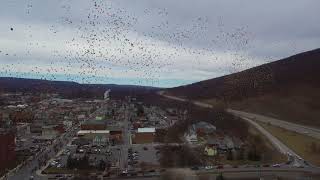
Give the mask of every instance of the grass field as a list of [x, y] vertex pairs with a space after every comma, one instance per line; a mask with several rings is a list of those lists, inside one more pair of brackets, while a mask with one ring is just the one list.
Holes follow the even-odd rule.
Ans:
[[[286, 130], [282, 128], [277, 127], [264, 123], [260, 122], [256, 122], [258, 123], [264, 128], [293, 150], [307, 161], [315, 165], [320, 166], [320, 141], [314, 138], [300, 134], [299, 134], [295, 132]], [[312, 144], [314, 144], [318, 149], [319, 150], [315, 152], [311, 150]]]

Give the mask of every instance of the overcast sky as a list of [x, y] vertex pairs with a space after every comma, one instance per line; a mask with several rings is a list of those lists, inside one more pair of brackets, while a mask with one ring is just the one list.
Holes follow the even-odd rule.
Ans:
[[320, 0], [271, 0], [267, 1], [245, 0], [104, 0], [2, 0], [0, 8], [0, 76], [6, 76], [76, 81], [82, 83], [110, 83], [147, 85], [165, 87], [172, 87], [229, 74], [248, 68], [283, 58], [301, 52], [319, 48], [320, 42]]

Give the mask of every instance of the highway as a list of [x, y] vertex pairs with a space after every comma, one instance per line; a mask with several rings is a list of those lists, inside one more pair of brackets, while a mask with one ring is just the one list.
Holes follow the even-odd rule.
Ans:
[[258, 121], [266, 123], [286, 129], [290, 131], [292, 131], [319, 139], [320, 139], [320, 129], [318, 129], [310, 127], [297, 124], [281, 120], [265, 116], [257, 114], [240, 111], [231, 109], [226, 110], [231, 113], [240, 117], [243, 117]]
[[304, 160], [297, 154], [292, 150], [280, 141], [270, 133], [262, 127], [257, 123], [250, 119], [244, 117], [240, 117], [245, 120], [252, 125], [266, 137], [268, 137], [267, 138], [279, 152], [285, 155], [291, 154], [290, 155], [294, 157], [295, 157], [293, 163], [292, 161], [292, 165], [297, 166], [305, 166]]
[[[289, 158], [293, 158], [294, 159], [291, 165], [298, 167], [301, 166], [308, 166], [302, 158], [292, 150], [267, 131], [257, 123], [250, 119], [244, 116], [243, 113], [239, 113], [239, 111], [238, 110], [235, 114], [234, 110], [227, 110], [227, 112], [232, 113], [232, 114], [241, 118], [245, 120], [253, 126], [258, 130], [266, 137], [268, 138], [268, 139], [280, 153], [281, 153], [288, 156], [288, 160]], [[158, 94], [164, 97], [175, 100], [185, 102], [190, 102], [189, 100], [177, 97], [166, 95], [162, 94], [164, 93], [160, 91]], [[197, 101], [192, 101], [193, 104], [200, 107], [207, 108], [213, 108], [213, 106], [212, 105]], [[258, 119], [257, 117], [255, 120]]]

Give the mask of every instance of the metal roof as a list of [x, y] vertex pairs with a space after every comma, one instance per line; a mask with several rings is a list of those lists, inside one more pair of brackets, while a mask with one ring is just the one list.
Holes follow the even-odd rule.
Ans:
[[155, 132], [155, 128], [138, 128], [138, 133], [146, 133], [144, 132], [154, 133]]
[[80, 130], [80, 132], [79, 130], [77, 134], [106, 134], [111, 132], [108, 130]]

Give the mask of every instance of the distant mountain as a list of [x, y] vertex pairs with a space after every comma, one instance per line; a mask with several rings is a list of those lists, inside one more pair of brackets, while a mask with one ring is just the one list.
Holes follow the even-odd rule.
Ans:
[[103, 98], [103, 94], [107, 89], [111, 89], [111, 94], [113, 97], [120, 98], [129, 95], [134, 96], [154, 91], [159, 90], [159, 88], [144, 86], [125, 85], [107, 84], [80, 84], [75, 82], [61, 81], [54, 81], [34, 79], [17, 78], [5, 77], [0, 77], [0, 91], [5, 92], [21, 92], [44, 93], [57, 93], [61, 94], [64, 98]]
[[214, 105], [223, 104], [233, 108], [249, 111], [276, 117], [291, 121], [309, 124], [320, 127], [320, 73], [320, 48], [299, 54], [277, 61], [259, 66], [237, 73], [232, 74], [217, 78], [207, 80], [184, 86], [169, 89], [165, 90], [167, 94], [210, 103]]

